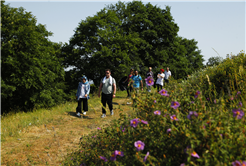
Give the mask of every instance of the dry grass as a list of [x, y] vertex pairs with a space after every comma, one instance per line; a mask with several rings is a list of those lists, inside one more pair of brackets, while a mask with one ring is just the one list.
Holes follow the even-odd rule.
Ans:
[[120, 97], [113, 100], [114, 106], [114, 116], [110, 116], [108, 110], [107, 117], [103, 119], [101, 117], [101, 108], [99, 99], [94, 100], [94, 104], [89, 106], [89, 110], [87, 114], [84, 118], [79, 118], [75, 116], [75, 109], [78, 103], [68, 103], [70, 109], [67, 109], [67, 105], [65, 113], [61, 111], [58, 115], [52, 115], [52, 119], [49, 123], [33, 126], [29, 126], [24, 128], [22, 132], [16, 137], [10, 136], [2, 143], [1, 154], [1, 165], [45, 165], [59, 165], [66, 155], [79, 147], [79, 141], [81, 136], [86, 135], [95, 130], [97, 130], [97, 127], [102, 127], [109, 124], [113, 120], [119, 118], [119, 110], [122, 109], [126, 113], [131, 113], [132, 109], [131, 105], [126, 105], [126, 102], [131, 101], [123, 97], [127, 94], [122, 92]]

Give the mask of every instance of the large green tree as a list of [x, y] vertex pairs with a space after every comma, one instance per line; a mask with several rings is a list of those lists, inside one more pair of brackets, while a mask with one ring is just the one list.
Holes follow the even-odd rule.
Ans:
[[1, 5], [1, 94], [2, 112], [8, 112], [11, 108], [13, 109], [17, 107], [27, 110], [36, 107], [46, 107], [51, 106], [58, 102], [62, 101], [64, 96], [64, 77], [65, 73], [60, 61], [59, 58], [61, 48], [61, 44], [55, 43], [48, 40], [48, 36], [52, 35], [52, 33], [47, 31], [44, 25], [40, 24], [36, 25], [38, 20], [29, 12], [27, 12], [22, 8], [13, 8], [6, 4], [2, 0]]
[[189, 40], [178, 37], [177, 33], [179, 28], [171, 15], [170, 7], [166, 6], [166, 8], [162, 9], [149, 3], [146, 5], [139, 1], [127, 2], [129, 3], [119, 2], [114, 5], [107, 6], [92, 17], [87, 17], [86, 20], [81, 21], [70, 41], [63, 47], [62, 54], [64, 58], [64, 63], [67, 67], [74, 66], [74, 75], [68, 80], [73, 80], [83, 74], [85, 74], [97, 84], [104, 75], [104, 69], [108, 68], [112, 69], [112, 74], [117, 80], [128, 72], [130, 68], [138, 69], [142, 75], [146, 72], [148, 67], [151, 65], [155, 72], [162, 68], [169, 66], [175, 78], [180, 78], [184, 77], [192, 71], [199, 68], [202, 64], [203, 59], [202, 58], [194, 40]]
[[169, 61], [164, 61], [164, 66], [167, 66], [172, 70], [173, 76], [176, 79], [182, 78], [203, 67], [203, 62], [204, 60], [200, 50], [198, 49], [197, 44], [198, 42], [193, 39], [190, 40], [185, 38], [180, 37], [176, 37], [174, 42], [173, 42], [169, 48], [168, 54], [164, 57]]
[[210, 66], [217, 65], [223, 61], [223, 58], [219, 56], [215, 57], [211, 57], [209, 58], [207, 63], [205, 64], [208, 66]]

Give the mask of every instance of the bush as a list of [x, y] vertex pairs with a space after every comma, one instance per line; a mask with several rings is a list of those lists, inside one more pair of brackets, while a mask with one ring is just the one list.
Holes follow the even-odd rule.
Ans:
[[91, 84], [90, 87], [90, 94], [94, 95], [97, 94], [98, 90], [98, 88], [95, 84]]
[[[230, 165], [237, 160], [241, 162], [246, 159], [245, 114], [244, 116], [246, 103], [245, 92], [245, 85], [238, 82], [246, 82], [246, 77], [240, 77], [246, 73], [243, 72], [239, 73], [235, 72], [230, 73], [231, 82], [236, 83], [227, 85], [230, 91], [230, 96], [223, 91], [217, 92], [217, 88], [220, 84], [216, 78], [220, 73], [219, 69], [223, 68], [227, 71], [233, 71], [232, 67], [241, 66], [245, 67], [245, 55], [236, 57], [239, 59], [227, 60], [215, 68], [207, 69], [199, 73], [197, 77], [193, 75], [187, 81], [180, 83], [173, 82], [167, 86], [159, 93], [150, 93], [149, 95], [138, 98], [133, 96], [135, 103], [136, 110], [135, 114], [130, 117], [121, 113], [120, 119], [112, 123], [110, 127], [105, 128], [93, 133], [87, 137], [81, 137], [81, 149], [69, 155], [63, 164], [78, 165], [165, 165], [169, 166], [185, 164], [186, 165]], [[145, 145], [142, 150], [138, 151], [134, 144], [138, 141], [142, 141]], [[230, 76], [222, 75], [220, 79], [226, 79]], [[210, 80], [206, 79], [206, 74], [210, 76]], [[113, 156], [114, 153], [117, 157]]]
[[196, 72], [191, 76], [188, 77], [188, 80], [182, 82], [183, 86], [198, 86], [205, 94], [206, 98], [210, 98], [215, 97], [219, 94], [222, 96], [233, 96], [233, 90], [236, 94], [237, 91], [245, 92], [246, 64], [246, 58], [245, 54], [242, 52], [237, 56], [231, 56], [234, 58], [228, 58], [223, 61], [223, 62], [216, 66], [209, 67], [198, 72]]
[[63, 90], [65, 89], [64, 76], [65, 72], [61, 63], [62, 59], [60, 58], [61, 48], [61, 44], [51, 42], [48, 38], [52, 33], [46, 30], [45, 26], [41, 24], [37, 24], [36, 18], [29, 12], [25, 11], [23, 7], [17, 8], [13, 8], [1, 1], [1, 56], [1, 68], [3, 72], [1, 74], [1, 112], [6, 113], [16, 110], [23, 110], [27, 111], [42, 107], [46, 108], [51, 107], [59, 103], [63, 102], [66, 96]]

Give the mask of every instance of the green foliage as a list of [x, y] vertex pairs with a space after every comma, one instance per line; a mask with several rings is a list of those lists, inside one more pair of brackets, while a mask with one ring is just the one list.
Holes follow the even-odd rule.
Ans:
[[65, 96], [63, 89], [65, 88], [64, 83], [64, 71], [61, 65], [61, 59], [59, 59], [61, 44], [53, 43], [48, 40], [48, 36], [52, 36], [52, 33], [47, 31], [44, 25], [40, 24], [36, 25], [37, 22], [35, 17], [30, 12], [26, 12], [23, 8], [13, 8], [5, 4], [2, 0], [1, 5], [1, 66], [2, 71], [1, 80], [2, 112], [6, 112], [17, 107], [27, 110], [36, 107], [47, 107], [55, 105], [57, 102], [61, 102]]
[[[105, 75], [104, 70], [107, 68], [111, 68], [113, 77], [117, 80], [126, 75], [131, 67], [138, 70], [140, 75], [144, 75], [150, 65], [153, 69], [153, 72], [157, 72], [162, 68], [170, 67], [174, 78], [182, 78], [194, 71], [202, 67], [203, 58], [198, 49], [196, 41], [181, 38], [177, 36], [179, 28], [174, 21], [169, 7], [162, 9], [149, 3], [144, 5], [141, 1], [136, 1], [125, 3], [119, 1], [119, 2], [114, 5], [107, 6], [92, 17], [87, 17], [86, 20], [82, 20], [77, 28], [76, 27], [75, 33], [70, 40], [69, 44], [65, 44], [62, 49], [62, 54], [64, 58], [63, 62], [66, 67], [75, 66], [76, 74], [75, 78], [83, 74], [87, 75], [89, 79], [93, 80], [95, 85], [99, 85], [101, 78]], [[72, 79], [67, 80], [72, 82]]]
[[98, 91], [98, 87], [94, 84], [90, 84], [90, 94], [96, 94], [97, 96], [98, 92], [97, 94]]
[[207, 91], [205, 95], [208, 97], [216, 96], [216, 94], [228, 95], [230, 96], [234, 94], [231, 92], [238, 90], [238, 91], [243, 90], [244, 86], [245, 86], [246, 68], [246, 58], [245, 53], [242, 52], [236, 56], [231, 57], [233, 58], [228, 58], [218, 65], [205, 68], [200, 71], [195, 72], [192, 76], [188, 77], [188, 80], [184, 81], [183, 82], [184, 85], [195, 86], [199, 86], [200, 88], [205, 90], [210, 89], [210, 92]]
[[205, 64], [208, 66], [212, 66], [217, 65], [223, 61], [223, 58], [222, 58], [218, 56], [216, 57], [211, 57], [209, 58], [207, 63]]
[[[155, 93], [148, 93], [148, 95], [138, 98], [133, 96], [136, 108], [136, 114], [130, 117], [125, 114], [121, 113], [121, 118], [108, 127], [81, 138], [81, 148], [68, 156], [62, 165], [162, 165], [168, 165], [168, 166], [185, 164], [186, 165], [203, 165], [207, 166], [214, 165], [228, 165], [237, 160], [242, 162], [246, 157], [246, 128], [245, 124], [246, 100], [245, 68], [246, 58], [244, 52], [233, 59], [228, 59], [219, 66], [198, 72], [191, 76], [186, 82], [178, 83], [174, 80], [164, 88], [167, 90], [168, 95], [166, 96]], [[219, 76], [220, 68], [230, 71], [231, 82], [234, 82], [233, 86], [228, 86], [231, 96], [229, 96], [222, 91], [218, 94], [215, 88], [220, 80], [212, 79], [214, 77], [218, 77], [222, 79], [227, 76]], [[133, 143], [139, 140], [145, 143], [143, 151], [137, 151]], [[123, 151], [124, 157], [117, 156], [115, 161], [109, 160], [115, 150]], [[239, 109], [245, 113], [241, 119], [234, 117], [232, 109]], [[135, 128], [130, 125], [130, 120], [135, 119], [136, 116], [139, 122]], [[177, 109], [171, 107], [173, 101], [178, 102]], [[106, 162], [99, 158], [99, 156], [107, 157], [108, 161]], [[177, 116], [177, 121], [171, 119], [172, 114]], [[155, 110], [160, 110], [160, 115], [153, 114]], [[146, 162], [142, 161], [147, 153], [149, 152]], [[190, 111], [198, 113], [189, 117]], [[199, 154], [199, 159], [193, 156], [194, 153]], [[235, 72], [231, 72], [237, 65], [240, 71], [235, 68]], [[205, 86], [205, 79], [208, 83], [209, 87]], [[207, 79], [206, 74], [210, 76], [210, 80]], [[148, 124], [142, 122], [147, 120]]]
[[[78, 86], [78, 84], [81, 80], [80, 81], [81, 75], [78, 75], [78, 72], [76, 70], [72, 69], [73, 70], [66, 71], [65, 74], [65, 78], [66, 86], [65, 91], [66, 93], [70, 93], [72, 91], [77, 90]], [[76, 92], [75, 93], [76, 95]], [[74, 94], [73, 95], [74, 97]]]

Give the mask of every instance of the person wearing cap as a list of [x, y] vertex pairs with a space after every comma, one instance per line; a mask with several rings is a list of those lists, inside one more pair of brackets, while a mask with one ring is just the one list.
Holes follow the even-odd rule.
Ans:
[[159, 87], [161, 91], [162, 88], [163, 86], [163, 80], [165, 76], [164, 71], [164, 69], [160, 69], [160, 73], [158, 73], [157, 78], [158, 78], [156, 83], [157, 87], [157, 92], [159, 92]]
[[[154, 77], [154, 75], [152, 71], [152, 67], [149, 67], [149, 71], [147, 72], [145, 77], [147, 78], [151, 76], [153, 79]], [[148, 86], [146, 83], [147, 91], [150, 92], [151, 92], [151, 86]]]
[[82, 82], [79, 82], [78, 89], [77, 88], [76, 98], [78, 102], [78, 106], [76, 110], [77, 116], [80, 117], [82, 112], [81, 111], [81, 102], [83, 102], [83, 115], [86, 115], [86, 113], [88, 110], [88, 99], [90, 99], [89, 95], [90, 91], [90, 85], [88, 81], [86, 76], [83, 76], [82, 78]]
[[164, 74], [165, 74], [164, 80], [165, 84], [170, 82], [168, 81], [170, 80], [168, 80], [170, 76], [171, 78], [171, 70], [170, 72], [169, 67], [167, 67], [167, 69]]
[[106, 103], [107, 103], [110, 110], [111, 115], [113, 115], [113, 110], [112, 99], [115, 98], [116, 92], [116, 83], [115, 79], [111, 76], [111, 72], [110, 69], [106, 69], [105, 72], [106, 76], [103, 78], [102, 78], [99, 89], [98, 96], [99, 98], [102, 90], [101, 102], [103, 106], [102, 109], [102, 116], [100, 117], [105, 118], [106, 116], [106, 109], [105, 111]]

